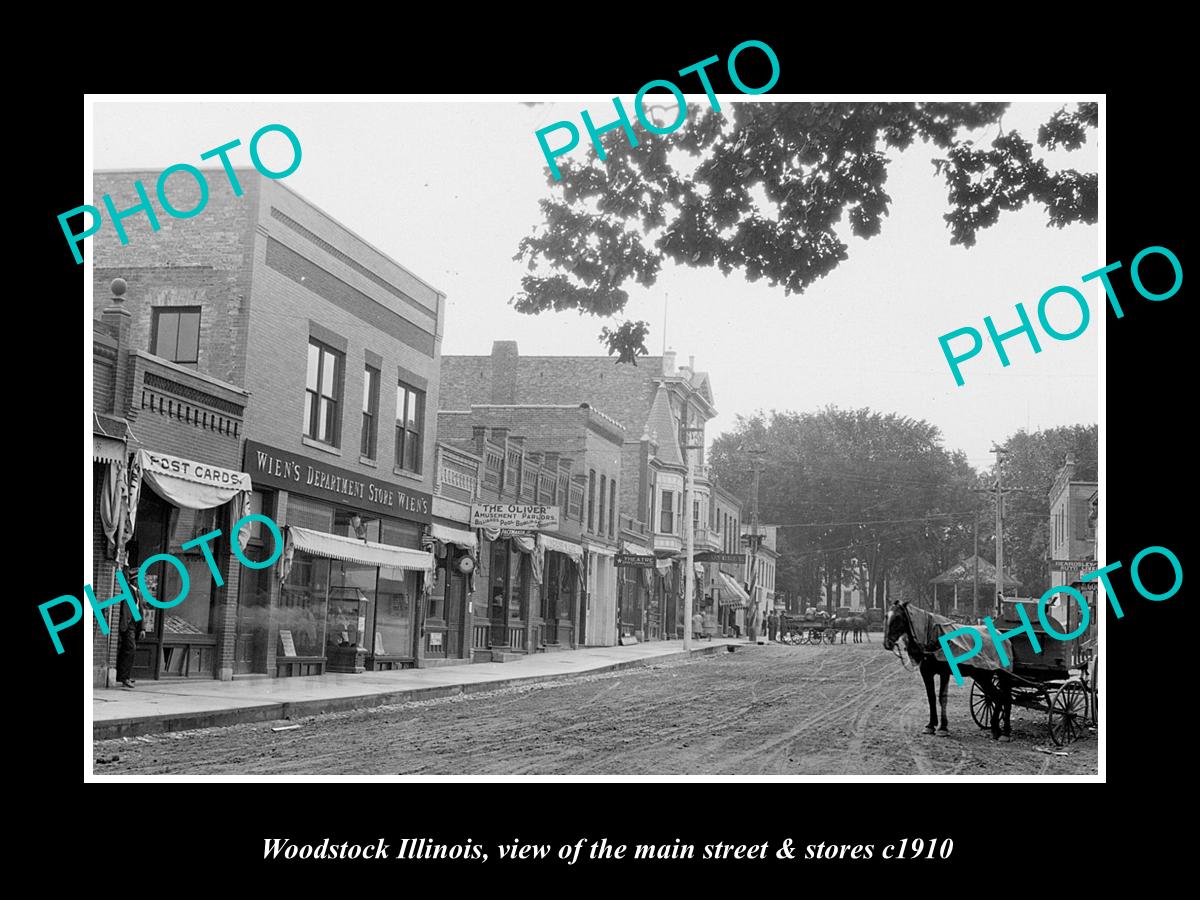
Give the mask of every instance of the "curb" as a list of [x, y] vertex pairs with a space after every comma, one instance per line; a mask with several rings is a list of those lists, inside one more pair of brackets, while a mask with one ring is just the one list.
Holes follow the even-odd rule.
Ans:
[[667, 661], [716, 654], [727, 648], [729, 653], [752, 645], [718, 644], [634, 660], [627, 660], [569, 672], [516, 677], [457, 685], [444, 685], [407, 689], [377, 694], [261, 704], [246, 707], [110, 719], [93, 725], [93, 740], [105, 740], [114, 738], [279, 720], [428, 699], [436, 699], [584, 675], [642, 667]]

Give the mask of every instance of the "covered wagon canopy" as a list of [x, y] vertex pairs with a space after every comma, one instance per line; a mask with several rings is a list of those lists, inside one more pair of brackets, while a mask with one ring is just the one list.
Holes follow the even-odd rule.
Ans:
[[[931, 580], [930, 584], [963, 584], [973, 582], [975, 573], [976, 556], [972, 555], [954, 565]], [[981, 583], [996, 584], [996, 570], [994, 564], [978, 556], [979, 578]], [[1004, 584], [1006, 589], [1024, 587], [1021, 582], [1006, 570], [1004, 574]]]

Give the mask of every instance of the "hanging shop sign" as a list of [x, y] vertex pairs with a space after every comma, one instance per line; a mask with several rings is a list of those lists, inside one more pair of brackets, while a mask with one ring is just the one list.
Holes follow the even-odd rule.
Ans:
[[531, 531], [539, 529], [557, 529], [559, 525], [559, 506], [535, 504], [479, 504], [471, 506], [471, 528], [498, 529], [509, 531]]
[[652, 556], [646, 556], [624, 553], [620, 553], [615, 556], [614, 562], [617, 567], [650, 568], [654, 568], [656, 564], [656, 557]]
[[255, 485], [275, 487], [413, 521], [428, 522], [432, 520], [432, 496], [395, 483], [373, 478], [301, 456], [292, 452], [264, 445], [248, 440], [246, 444], [244, 466]]
[[745, 562], [745, 554], [725, 553], [706, 551], [693, 554], [694, 561], [699, 562], [737, 564], [741, 564]]

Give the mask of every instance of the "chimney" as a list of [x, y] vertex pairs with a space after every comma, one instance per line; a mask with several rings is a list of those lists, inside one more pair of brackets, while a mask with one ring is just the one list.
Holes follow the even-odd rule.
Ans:
[[502, 447], [506, 446], [508, 436], [509, 428], [502, 426], [494, 426], [491, 430], [491, 438], [492, 442]]
[[695, 359], [694, 355], [689, 355], [689, 371], [695, 373]]
[[516, 341], [494, 341], [492, 351], [491, 404], [511, 405], [517, 403], [517, 372], [519, 360], [518, 346]]
[[676, 352], [673, 350], [664, 351], [662, 359], [662, 374], [665, 376], [671, 376], [675, 375], [676, 368], [675, 366]]
[[1069, 481], [1073, 478], [1076, 468], [1076, 460], [1074, 452], [1068, 452], [1065, 457], [1062, 473], [1065, 481]]
[[487, 430], [485, 426], [475, 424], [472, 428], [472, 436], [476, 455], [484, 456]]

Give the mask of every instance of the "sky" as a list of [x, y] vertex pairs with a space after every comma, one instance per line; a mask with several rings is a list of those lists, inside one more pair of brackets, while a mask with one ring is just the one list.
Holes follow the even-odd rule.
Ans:
[[[230, 153], [234, 165], [249, 165], [249, 137], [264, 124], [280, 122], [294, 130], [304, 151], [300, 166], [284, 183], [448, 296], [442, 354], [489, 354], [493, 340], [515, 340], [526, 355], [603, 355], [600, 327], [628, 318], [652, 323], [646, 346], [657, 356], [665, 345], [709, 374], [718, 415], [707, 426], [709, 441], [755, 411], [866, 407], [926, 420], [940, 427], [948, 447], [963, 450], [975, 468], [991, 465], [990, 447], [1015, 431], [1098, 421], [1097, 320], [1104, 307], [1097, 281], [1085, 287], [1079, 277], [1104, 264], [1097, 226], [1046, 227], [1044, 210], [1035, 206], [1004, 216], [968, 250], [948, 243], [946, 189], [930, 165], [937, 149], [920, 143], [893, 155], [886, 186], [893, 202], [880, 235], [862, 240], [843, 230], [850, 258], [800, 296], [718, 271], [666, 264], [654, 288], [629, 285], [630, 303], [615, 321], [572, 312], [520, 315], [509, 306], [524, 270], [513, 258], [520, 240], [540, 222], [538, 200], [552, 196], [535, 130], [567, 118], [579, 125], [585, 107], [599, 124], [613, 119], [611, 100], [556, 98], [550, 103], [426, 101], [334, 102], [97, 102], [93, 109], [93, 165], [98, 169], [161, 168], [183, 161], [207, 168], [199, 154], [239, 137], [243, 146]], [[990, 314], [1001, 331], [1018, 325], [1015, 303], [1022, 302], [1035, 322], [1038, 298], [1055, 285], [1075, 286], [1090, 300], [1092, 323], [1080, 338], [1059, 343], [1038, 332], [1043, 350], [1035, 355], [1024, 336], [1005, 342], [1012, 364], [1004, 369], [990, 347], [963, 366], [965, 386], [955, 385], [937, 337], [967, 325], [984, 333], [983, 318]], [[1014, 103], [1001, 124], [1030, 137], [1061, 103]], [[1041, 153], [1051, 167], [1097, 171], [1097, 143], [1093, 135], [1080, 151]], [[1060, 332], [1078, 324], [1078, 311], [1060, 299], [1048, 316]], [[281, 169], [289, 156], [263, 141], [263, 163]], [[998, 131], [993, 127], [970, 136], [989, 142]], [[617, 154], [623, 145], [605, 142]]]

